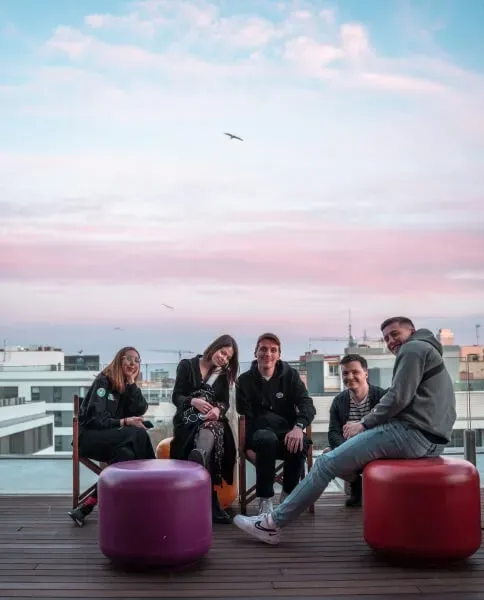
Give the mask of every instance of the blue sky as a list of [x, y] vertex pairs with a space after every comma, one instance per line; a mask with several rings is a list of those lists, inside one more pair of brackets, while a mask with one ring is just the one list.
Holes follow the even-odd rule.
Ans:
[[[356, 332], [378, 333], [378, 323], [391, 313], [406, 313], [433, 328], [453, 326], [463, 342], [474, 341], [474, 324], [483, 319], [484, 273], [484, 113], [484, 3], [477, 0], [304, 2], [172, 0], [108, 1], [3, 0], [0, 4], [0, 211], [1, 330], [11, 343], [56, 343], [72, 351], [86, 331], [85, 351], [113, 352], [119, 339], [113, 328], [122, 325], [129, 342], [155, 348], [161, 334], [169, 345], [199, 346], [224, 330], [235, 334], [248, 353], [260, 330], [274, 329], [286, 340], [292, 355], [304, 350], [310, 335], [340, 335], [346, 331], [348, 307], [352, 309]], [[222, 134], [230, 130], [244, 137], [244, 142], [230, 141]], [[174, 311], [162, 310], [162, 301], [176, 307]]]

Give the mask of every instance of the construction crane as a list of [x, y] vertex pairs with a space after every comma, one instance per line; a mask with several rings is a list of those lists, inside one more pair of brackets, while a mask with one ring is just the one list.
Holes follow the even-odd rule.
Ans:
[[195, 352], [190, 350], [186, 350], [180, 349], [176, 350], [172, 349], [151, 349], [150, 352], [162, 353], [169, 354], [177, 354], [178, 356], [178, 360], [182, 360], [183, 354], [195, 354]]

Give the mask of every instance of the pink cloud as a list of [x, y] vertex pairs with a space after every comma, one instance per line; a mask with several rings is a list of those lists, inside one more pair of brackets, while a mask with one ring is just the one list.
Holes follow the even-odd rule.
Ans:
[[311, 38], [304, 36], [300, 36], [289, 40], [285, 43], [284, 56], [287, 60], [293, 63], [306, 74], [312, 76], [317, 77], [323, 75], [326, 67], [330, 64], [339, 59], [343, 58], [344, 54], [343, 50], [333, 45], [320, 43]]
[[126, 15], [120, 16], [109, 14], [94, 14], [88, 15], [84, 18], [84, 22], [92, 29], [124, 29], [132, 32], [136, 34], [152, 36], [156, 33], [157, 29], [162, 25], [166, 23], [165, 19], [159, 16], [155, 17], [153, 16], [149, 19], [142, 19], [138, 13], [134, 12]]
[[200, 246], [198, 238], [177, 243], [146, 241], [142, 230], [131, 229], [131, 242], [93, 239], [91, 227], [73, 232], [70, 238], [51, 241], [18, 235], [9, 241], [0, 240], [0, 277], [5, 281], [49, 281], [63, 280], [117, 283], [121, 275], [125, 283], [146, 284], [171, 281], [204, 283], [289, 286], [296, 285], [318, 288], [353, 288], [363, 293], [371, 293], [411, 295], [434, 291], [442, 293], [464, 293], [475, 288], [478, 282], [468, 278], [454, 278], [457, 272], [483, 272], [484, 239], [480, 232], [414, 231], [319, 227], [297, 230], [282, 226], [280, 230], [246, 234], [214, 236], [209, 243]]
[[372, 88], [396, 92], [417, 94], [422, 93], [443, 93], [448, 90], [444, 85], [425, 79], [410, 76], [387, 73], [379, 73], [363, 72], [358, 77], [359, 81], [364, 85]]
[[341, 46], [345, 54], [348, 58], [358, 60], [368, 56], [373, 53], [370, 43], [368, 33], [365, 27], [358, 23], [347, 23], [342, 25], [340, 30]]

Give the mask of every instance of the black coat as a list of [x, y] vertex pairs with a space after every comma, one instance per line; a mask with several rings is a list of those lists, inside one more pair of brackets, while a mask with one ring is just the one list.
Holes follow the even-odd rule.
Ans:
[[236, 387], [236, 402], [237, 412], [246, 417], [246, 444], [250, 449], [252, 435], [258, 429], [267, 428], [275, 431], [280, 439], [298, 423], [305, 427], [313, 421], [316, 413], [313, 401], [299, 375], [298, 371], [284, 361], [278, 361], [273, 375], [269, 381], [264, 380], [258, 368], [257, 361], [253, 360], [250, 370], [239, 376]]
[[140, 389], [135, 383], [125, 385], [125, 392], [121, 394], [114, 390], [108, 377], [101, 372], [93, 382], [79, 408], [79, 424], [81, 428], [92, 429], [103, 429], [120, 428], [120, 419], [136, 416], [141, 416], [148, 410], [148, 405]]
[[[350, 411], [350, 395], [349, 390], [345, 390], [335, 396], [331, 405], [329, 417], [328, 440], [332, 450], [346, 441], [343, 435], [343, 426], [348, 422]], [[371, 410], [377, 404], [386, 391], [378, 386], [374, 386], [370, 384], [369, 387], [368, 397]]]
[[[172, 396], [172, 400], [177, 408], [173, 421], [173, 438], [170, 448], [170, 458], [186, 460], [194, 446], [195, 438], [199, 428], [190, 423], [185, 423], [183, 419], [183, 412], [190, 408], [193, 395], [202, 388], [202, 377], [200, 369], [200, 355], [190, 359], [183, 359], [177, 367], [176, 378]], [[226, 414], [229, 408], [229, 383], [226, 373], [220, 373], [213, 386], [214, 397], [213, 401], [222, 406], [220, 418], [224, 426], [224, 454], [222, 464], [222, 477], [230, 486], [233, 482], [233, 476], [236, 459], [236, 444]]]

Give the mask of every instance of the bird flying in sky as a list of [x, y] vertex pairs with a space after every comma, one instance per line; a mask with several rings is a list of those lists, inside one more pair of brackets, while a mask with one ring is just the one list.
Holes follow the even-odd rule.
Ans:
[[223, 133], [228, 136], [231, 140], [234, 139], [241, 141], [243, 141], [244, 140], [240, 137], [236, 135], [229, 133], [225, 132], [227, 133]]
[[167, 309], [174, 310], [174, 307], [164, 303], [162, 303], [162, 306], [166, 307]]

